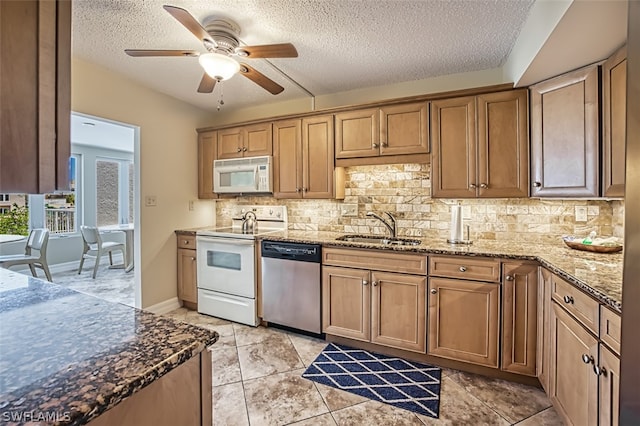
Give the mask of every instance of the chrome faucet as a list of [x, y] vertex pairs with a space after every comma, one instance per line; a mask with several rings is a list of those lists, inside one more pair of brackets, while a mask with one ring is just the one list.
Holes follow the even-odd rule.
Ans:
[[367, 212], [366, 217], [373, 217], [377, 219], [383, 223], [390, 233], [392, 238], [397, 238], [397, 234], [396, 219], [390, 212], [383, 212], [390, 218], [391, 224], [386, 220], [377, 214], [373, 212]]

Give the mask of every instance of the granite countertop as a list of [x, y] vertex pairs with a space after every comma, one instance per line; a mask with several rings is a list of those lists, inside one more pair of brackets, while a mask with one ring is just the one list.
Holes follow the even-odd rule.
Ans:
[[20, 424], [30, 419], [48, 424], [85, 424], [131, 395], [198, 354], [218, 339], [218, 333], [123, 305], [109, 302], [38, 279], [0, 268], [0, 424]]
[[559, 239], [558, 244], [548, 245], [533, 245], [520, 242], [506, 241], [475, 241], [470, 245], [458, 246], [449, 244], [442, 240], [433, 241], [422, 239], [422, 244], [415, 246], [383, 246], [376, 244], [335, 241], [342, 233], [315, 231], [301, 231], [291, 230], [259, 236], [259, 239], [321, 244], [325, 246], [364, 248], [436, 254], [488, 257], [537, 261], [552, 272], [560, 276], [572, 284], [580, 288], [617, 312], [621, 312], [622, 293], [623, 253], [602, 254], [575, 250], [568, 247]]

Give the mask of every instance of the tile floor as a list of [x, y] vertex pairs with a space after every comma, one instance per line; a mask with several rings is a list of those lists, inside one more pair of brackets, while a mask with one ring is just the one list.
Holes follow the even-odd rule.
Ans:
[[536, 388], [447, 369], [443, 370], [439, 420], [419, 415], [326, 386], [301, 378], [301, 374], [326, 345], [324, 341], [272, 328], [254, 328], [203, 315], [181, 308], [165, 315], [218, 331], [220, 340], [212, 346], [214, 426], [277, 425], [517, 425], [521, 426], [558, 425], [562, 423], [543, 391]]

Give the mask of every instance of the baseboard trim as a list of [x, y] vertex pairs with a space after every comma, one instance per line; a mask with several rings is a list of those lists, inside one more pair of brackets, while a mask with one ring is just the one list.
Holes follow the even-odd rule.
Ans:
[[180, 300], [176, 297], [175, 297], [159, 303], [142, 309], [146, 311], [156, 314], [163, 314], [172, 311], [181, 307]]

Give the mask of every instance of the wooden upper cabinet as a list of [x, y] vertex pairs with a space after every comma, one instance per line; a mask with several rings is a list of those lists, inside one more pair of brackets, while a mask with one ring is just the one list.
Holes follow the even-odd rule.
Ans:
[[217, 136], [217, 131], [207, 131], [199, 133], [198, 138], [198, 197], [201, 199], [214, 199], [219, 197], [213, 191], [213, 163], [216, 158]]
[[432, 171], [432, 197], [459, 198], [484, 197], [488, 198], [505, 197], [528, 197], [528, 185], [529, 142], [528, 133], [528, 100], [526, 90], [515, 90], [473, 96], [433, 101], [431, 107]]
[[502, 370], [536, 377], [537, 330], [538, 312], [538, 265], [524, 262], [503, 262], [502, 328]]
[[0, 1], [0, 54], [3, 59], [0, 63], [0, 193], [44, 193], [69, 189], [68, 171], [70, 154], [71, 56], [71, 2], [66, 0], [56, 1]]
[[335, 114], [335, 152], [336, 158], [370, 157], [379, 155], [379, 131], [380, 127], [379, 116], [379, 109], [375, 108], [359, 110]]
[[527, 89], [486, 94], [477, 96], [477, 117], [478, 137], [477, 141], [478, 157], [478, 179], [476, 184], [479, 197], [495, 198], [500, 197], [527, 197], [529, 192], [529, 139], [528, 116], [528, 96]]
[[428, 122], [428, 102], [419, 102], [419, 103], [385, 106], [380, 109], [380, 155], [395, 155], [425, 153], [429, 153]]
[[218, 131], [217, 153], [217, 159], [222, 159], [248, 157], [263, 156], [272, 155], [273, 148], [272, 135], [272, 125], [270, 122], [233, 128], [222, 129]]
[[431, 123], [432, 157], [431, 176], [433, 197], [444, 197], [461, 198], [474, 197], [476, 193], [475, 185], [476, 173], [476, 128], [475, 97], [462, 97], [431, 102]]
[[625, 186], [625, 164], [626, 158], [625, 154], [626, 140], [626, 99], [627, 57], [626, 46], [620, 49], [605, 62], [602, 67], [603, 99], [603, 193], [604, 197], [623, 197]]
[[235, 128], [223, 129], [218, 131], [217, 146], [216, 153], [217, 151], [217, 159], [239, 158], [243, 156], [243, 152], [242, 152], [244, 132], [242, 127]]
[[303, 197], [316, 199], [323, 198], [333, 198], [335, 193], [334, 186], [335, 181], [334, 176], [334, 124], [332, 115], [302, 118], [302, 165], [301, 169]]
[[594, 197], [599, 196], [599, 106], [598, 65], [592, 65], [531, 86], [531, 148], [532, 186], [531, 195], [537, 197], [565, 197], [569, 196]]
[[302, 169], [301, 120], [298, 119], [274, 122], [273, 127], [274, 140], [273, 147], [274, 156], [273, 161], [274, 193], [274, 198], [302, 198]]

